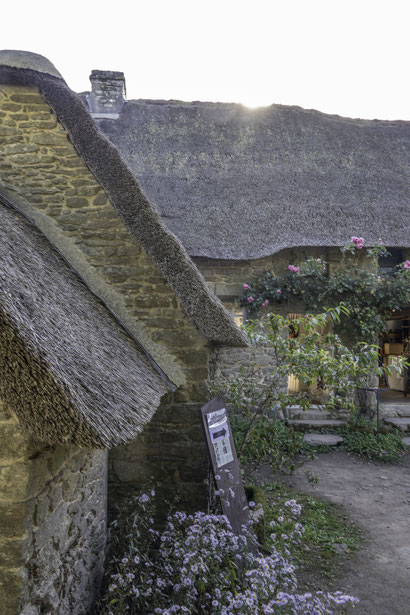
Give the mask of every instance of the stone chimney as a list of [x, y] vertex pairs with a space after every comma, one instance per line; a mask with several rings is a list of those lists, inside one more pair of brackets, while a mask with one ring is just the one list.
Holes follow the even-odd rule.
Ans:
[[120, 72], [112, 71], [92, 70], [90, 78], [92, 89], [87, 98], [90, 112], [95, 119], [118, 119], [120, 112], [125, 101], [126, 90], [124, 73]]

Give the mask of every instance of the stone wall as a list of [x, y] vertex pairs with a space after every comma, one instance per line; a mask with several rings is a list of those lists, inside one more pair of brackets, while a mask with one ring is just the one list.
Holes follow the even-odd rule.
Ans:
[[86, 615], [92, 606], [101, 580], [106, 534], [106, 471], [106, 453], [68, 446], [47, 446], [34, 441], [26, 435], [15, 416], [0, 404], [0, 601], [2, 615], [17, 615], [21, 612], [27, 615]]
[[22, 432], [17, 419], [5, 409], [3, 403], [0, 398], [0, 603], [3, 615], [17, 615], [20, 611], [21, 598], [23, 583], [22, 575], [23, 557], [23, 543], [26, 537], [25, 522], [25, 502], [28, 485], [29, 474], [25, 459], [32, 451], [29, 442]]
[[202, 427], [200, 410], [202, 403], [174, 404], [169, 400], [157, 410], [153, 419], [143, 432], [133, 443], [111, 450], [109, 454], [109, 485], [111, 514], [115, 514], [112, 505], [120, 502], [123, 497], [153, 485], [159, 494], [159, 503], [178, 497], [183, 509], [193, 511], [205, 509], [207, 497], [206, 479], [208, 474], [208, 459]]

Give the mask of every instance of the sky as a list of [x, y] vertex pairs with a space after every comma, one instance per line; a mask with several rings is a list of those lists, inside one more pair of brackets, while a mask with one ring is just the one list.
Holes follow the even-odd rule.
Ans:
[[90, 89], [89, 76], [92, 69], [119, 70], [125, 73], [128, 99], [142, 98], [239, 102], [249, 106], [277, 104], [294, 105], [349, 117], [410, 120], [410, 0], [186, 0], [78, 1], [21, 0], [13, 3], [8, 2], [1, 8], [2, 27], [0, 48], [32, 51], [45, 56], [55, 65], [72, 89], [78, 92]]

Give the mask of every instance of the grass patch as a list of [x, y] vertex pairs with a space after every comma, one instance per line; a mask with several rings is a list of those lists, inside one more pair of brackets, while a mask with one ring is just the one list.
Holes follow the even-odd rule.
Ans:
[[394, 432], [385, 434], [380, 433], [379, 438], [379, 442], [377, 442], [377, 434], [372, 432], [368, 433], [357, 430], [358, 431], [347, 428], [339, 430], [340, 435], [344, 438], [342, 445], [343, 449], [366, 459], [383, 463], [398, 463], [403, 454], [409, 449], [403, 442], [399, 434]]
[[[277, 519], [284, 507], [284, 503], [290, 499], [296, 499], [302, 506], [300, 521], [305, 528], [301, 545], [292, 544], [291, 555], [301, 574], [306, 573], [310, 576], [317, 574], [332, 578], [337, 574], [338, 568], [345, 557], [359, 548], [361, 541], [361, 530], [350, 523], [346, 515], [340, 511], [338, 507], [328, 502], [312, 496], [298, 493], [279, 483], [275, 482], [264, 486], [267, 502], [266, 513], [266, 541], [269, 548], [270, 532], [269, 521]], [[286, 532], [286, 526], [280, 529]]]

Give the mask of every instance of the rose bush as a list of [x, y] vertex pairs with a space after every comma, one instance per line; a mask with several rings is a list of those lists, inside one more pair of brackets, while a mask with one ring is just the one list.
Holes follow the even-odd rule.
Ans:
[[261, 309], [272, 308], [298, 300], [303, 302], [306, 313], [318, 313], [328, 308], [335, 307], [342, 303], [346, 306], [349, 314], [348, 318], [342, 317], [339, 329], [362, 339], [371, 339], [383, 331], [385, 322], [394, 310], [400, 310], [410, 303], [410, 260], [397, 266], [392, 276], [384, 277], [377, 274], [377, 261], [389, 254], [383, 246], [376, 246], [367, 250], [366, 256], [373, 268], [364, 267], [358, 257], [364, 245], [363, 238], [352, 237], [351, 241], [342, 250], [342, 259], [338, 268], [328, 276], [328, 264], [324, 259], [308, 258], [299, 266], [289, 265], [286, 273], [277, 276], [271, 271], [266, 271], [256, 283], [247, 283], [243, 285], [243, 293], [240, 303], [247, 308], [249, 315], [253, 318]]

